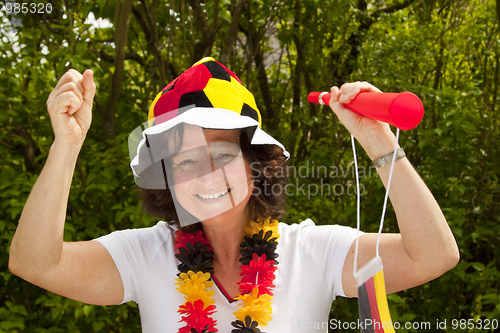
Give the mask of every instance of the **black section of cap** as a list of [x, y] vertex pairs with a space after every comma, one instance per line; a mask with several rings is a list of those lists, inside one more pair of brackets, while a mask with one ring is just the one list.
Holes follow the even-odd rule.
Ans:
[[162, 94], [162, 95], [174, 89], [176, 84], [178, 80], [177, 78], [172, 85], [167, 89], [164, 90]]
[[258, 114], [257, 111], [247, 104], [245, 102], [241, 110], [241, 115], [250, 117], [258, 122], [259, 120]]
[[[179, 111], [184, 107], [192, 105], [194, 105], [197, 107], [213, 107], [213, 106], [210, 101], [206, 95], [203, 91], [199, 91], [195, 92], [187, 93], [181, 96], [179, 103]], [[178, 115], [181, 113], [183, 112], [179, 112]]]
[[213, 61], [211, 61], [203, 63], [208, 69], [212, 75], [213, 78], [229, 81], [227, 82], [231, 82], [231, 76], [229, 72], [224, 69], [221, 65]]

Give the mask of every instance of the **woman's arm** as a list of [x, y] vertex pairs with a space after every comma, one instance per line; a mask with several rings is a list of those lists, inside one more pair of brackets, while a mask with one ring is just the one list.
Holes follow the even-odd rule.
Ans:
[[[379, 253], [383, 262], [387, 294], [416, 286], [438, 277], [456, 265], [459, 259], [459, 252], [455, 239], [439, 206], [428, 188], [406, 158], [402, 158], [395, 162], [389, 195], [393, 207], [395, 211], [400, 232], [399, 234], [382, 234]], [[345, 85], [339, 89], [333, 86], [330, 105], [341, 121], [360, 143], [373, 161], [393, 152], [396, 141], [395, 136], [388, 125], [375, 120], [360, 116], [343, 107], [342, 103], [346, 103], [353, 99], [360, 91], [380, 91], [364, 81]], [[353, 244], [347, 256], [343, 271], [343, 285], [346, 296], [357, 296], [357, 287], [352, 273], [355, 243]], [[377, 239], [377, 234], [365, 234], [360, 238], [358, 269], [374, 257]], [[391, 166], [387, 165], [377, 169], [380, 177], [386, 187]]]
[[53, 292], [84, 302], [98, 304], [115, 304], [121, 302], [123, 297], [123, 287], [119, 273], [111, 257], [105, 248], [98, 242], [63, 243], [63, 236], [69, 192], [77, 157], [91, 122], [91, 111], [95, 88], [91, 71], [85, 72], [83, 76], [76, 71], [70, 70], [60, 80], [47, 101], [48, 109], [55, 135], [46, 163], [34, 186], [21, 215], [10, 249], [9, 268], [13, 273], [30, 282]]

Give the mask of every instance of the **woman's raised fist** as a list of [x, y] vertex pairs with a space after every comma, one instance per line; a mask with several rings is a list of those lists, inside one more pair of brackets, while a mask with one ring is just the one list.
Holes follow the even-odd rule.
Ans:
[[93, 74], [92, 70], [86, 70], [83, 75], [74, 69], [70, 69], [61, 77], [56, 86], [49, 96], [47, 102], [47, 107], [55, 137], [55, 142], [69, 146], [82, 145], [91, 123], [92, 113], [91, 111], [96, 88], [93, 78]]

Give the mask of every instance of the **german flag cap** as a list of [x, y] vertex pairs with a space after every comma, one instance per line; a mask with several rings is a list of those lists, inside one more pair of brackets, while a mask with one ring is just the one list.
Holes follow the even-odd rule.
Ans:
[[191, 107], [224, 109], [235, 112], [242, 116], [247, 116], [257, 121], [260, 128], [262, 125], [261, 115], [256, 105], [254, 97], [242, 84], [237, 76], [223, 65], [209, 56], [199, 61], [166, 86], [155, 98], [149, 110], [148, 121], [153, 121], [150, 126], [161, 123], [177, 117]]
[[131, 166], [135, 176], [139, 175], [149, 163], [139, 162], [140, 152], [145, 149], [147, 136], [162, 133], [181, 123], [188, 124], [210, 129], [247, 129], [248, 136], [251, 144], [270, 144], [277, 145], [284, 149], [284, 155], [288, 158], [289, 154], [281, 143], [262, 130], [262, 116], [257, 106], [253, 95], [242, 85], [240, 80], [234, 73], [211, 57], [206, 57], [196, 63], [171, 82], [161, 91], [157, 94], [150, 107], [148, 115], [148, 121], [144, 125], [145, 129], [139, 143], [133, 145], [129, 136], [129, 145], [131, 160]]

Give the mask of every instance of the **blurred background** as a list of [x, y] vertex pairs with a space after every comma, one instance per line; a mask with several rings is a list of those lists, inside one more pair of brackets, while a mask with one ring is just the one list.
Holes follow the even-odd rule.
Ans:
[[[356, 225], [353, 158], [349, 134], [328, 108], [307, 103], [308, 91], [321, 91], [353, 81], [368, 81], [386, 92], [410, 91], [421, 97], [426, 111], [422, 123], [414, 130], [401, 132], [400, 145], [441, 206], [460, 247], [461, 260], [457, 267], [428, 284], [388, 296], [393, 322], [430, 322], [435, 332], [436, 322], [459, 320], [500, 318], [500, 227], [500, 188], [499, 184], [500, 142], [499, 94], [500, 84], [500, 0], [204, 0], [117, 0], [62, 1], [0, 2], [0, 332], [140, 332], [140, 320], [135, 303], [107, 307], [82, 304], [53, 294], [21, 280], [8, 271], [8, 251], [22, 208], [43, 166], [54, 137], [45, 103], [58, 78], [71, 68], [81, 71], [92, 68], [97, 87], [93, 113], [93, 122], [78, 159], [69, 200], [65, 230], [65, 241], [89, 240], [119, 229], [150, 227], [158, 221], [142, 212], [129, 162], [128, 135], [147, 118], [148, 107], [159, 90], [203, 56], [213, 56], [235, 72], [254, 95], [263, 117], [263, 128], [283, 143], [291, 153], [290, 164], [297, 172], [291, 173], [287, 214], [282, 222], [295, 223], [311, 217], [317, 224]], [[369, 159], [358, 144], [358, 158], [361, 170], [361, 229], [372, 233], [378, 229], [385, 191]], [[356, 299], [338, 299], [333, 303], [330, 318], [344, 323], [358, 320]], [[392, 207], [387, 214], [384, 232], [398, 232]], [[459, 325], [455, 331], [474, 331]], [[331, 328], [330, 332], [349, 331]]]

